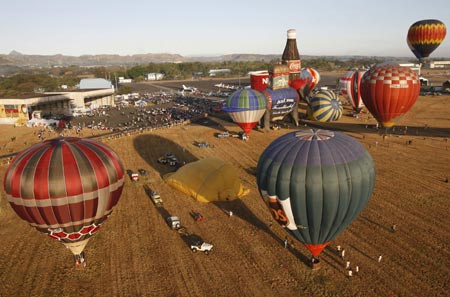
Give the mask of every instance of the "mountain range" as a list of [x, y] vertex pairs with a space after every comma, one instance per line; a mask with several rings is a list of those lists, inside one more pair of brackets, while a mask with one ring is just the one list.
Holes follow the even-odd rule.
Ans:
[[[53, 55], [27, 55], [16, 51], [12, 51], [8, 54], [0, 54], [0, 75], [6, 75], [15, 73], [25, 68], [37, 68], [58, 67], [71, 66], [71, 65], [83, 67], [114, 66], [128, 66], [152, 63], [171, 63], [194, 62], [211, 62], [234, 61], [275, 61], [280, 59], [282, 55], [269, 54], [265, 55], [261, 54], [235, 54], [212, 56], [200, 56], [192, 57], [166, 53], [153, 53], [129, 55], [102, 54], [96, 55], [91, 55], [71, 56], [59, 54]], [[327, 56], [322, 58], [343, 60], [368, 58], [360, 56]], [[312, 56], [302, 55], [302, 59], [307, 60], [307, 59], [320, 58], [319, 56]], [[396, 59], [400, 59], [405, 60], [405, 58], [392, 58], [391, 60]]]

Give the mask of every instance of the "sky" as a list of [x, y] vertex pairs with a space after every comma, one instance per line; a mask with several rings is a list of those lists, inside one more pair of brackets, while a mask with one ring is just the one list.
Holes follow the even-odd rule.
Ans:
[[[210, 56], [226, 54], [282, 54], [286, 41], [286, 31], [291, 28], [297, 30], [297, 44], [301, 55], [340, 55], [389, 56], [415, 58], [406, 43], [407, 30], [414, 22], [425, 19], [439, 19], [450, 29], [450, 0], [378, 0], [374, 1], [332, 0], [303, 1], [299, 0], [272, 1], [264, 0], [197, 1], [163, 0], [158, 1], [148, 0], [79, 0], [75, 1], [61, 0], [0, 0], [0, 54], [7, 54], [14, 50], [24, 54], [52, 55], [59, 54], [75, 56], [97, 54], [110, 54], [127, 55], [151, 53], [168, 53], [186, 56]], [[450, 57], [450, 31], [445, 40], [429, 57]]]

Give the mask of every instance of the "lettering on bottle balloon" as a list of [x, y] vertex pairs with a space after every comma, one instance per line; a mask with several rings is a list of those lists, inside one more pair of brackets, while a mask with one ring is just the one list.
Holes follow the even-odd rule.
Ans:
[[292, 73], [297, 73], [301, 72], [301, 61], [299, 60], [288, 60], [286, 61], [285, 61], [289, 68], [291, 74]]

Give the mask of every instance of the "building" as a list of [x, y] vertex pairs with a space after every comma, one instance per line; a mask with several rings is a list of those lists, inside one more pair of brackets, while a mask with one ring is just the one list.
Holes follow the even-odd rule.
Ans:
[[429, 64], [429, 68], [432, 69], [438, 68], [439, 69], [446, 68], [446, 69], [450, 68], [450, 61], [431, 61]]
[[216, 76], [218, 74], [222, 74], [231, 73], [231, 69], [213, 69], [209, 70], [209, 76]]
[[103, 105], [107, 105], [114, 106], [114, 88], [111, 83], [107, 84], [103, 81], [88, 81], [80, 80], [80, 89], [76, 91], [48, 92], [41, 94], [34, 94], [27, 96], [12, 98], [0, 98], [0, 124], [24, 124], [32, 118], [33, 112], [39, 111], [44, 115], [62, 115], [71, 116], [77, 110], [93, 109]]
[[119, 84], [132, 83], [132, 79], [121, 77], [120, 78], [119, 76], [118, 81]]
[[154, 81], [158, 80], [162, 80], [164, 78], [164, 74], [162, 73], [147, 73], [146, 80]]

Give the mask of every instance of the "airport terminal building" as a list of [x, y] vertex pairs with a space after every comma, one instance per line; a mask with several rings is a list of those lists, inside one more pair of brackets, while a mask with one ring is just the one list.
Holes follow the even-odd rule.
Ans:
[[114, 88], [110, 81], [103, 79], [93, 78], [95, 79], [84, 79], [80, 81], [79, 89], [75, 91], [51, 92], [18, 98], [0, 98], [0, 124], [25, 124], [32, 119], [33, 115], [39, 112], [39, 114], [72, 116], [75, 112], [88, 109], [93, 109], [105, 105], [114, 106]]

